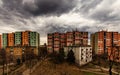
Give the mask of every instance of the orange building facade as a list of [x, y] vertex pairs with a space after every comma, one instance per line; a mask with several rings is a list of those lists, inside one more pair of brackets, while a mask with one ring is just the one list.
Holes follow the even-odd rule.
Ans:
[[8, 46], [14, 46], [14, 33], [8, 33]]
[[29, 46], [30, 43], [29, 42], [30, 38], [29, 40], [30, 32], [31, 31], [26, 31], [22, 32], [22, 46], [27, 46], [25, 45]]

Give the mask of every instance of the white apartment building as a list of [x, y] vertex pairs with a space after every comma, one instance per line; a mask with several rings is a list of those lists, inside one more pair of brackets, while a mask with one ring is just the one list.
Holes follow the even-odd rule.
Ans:
[[64, 50], [66, 57], [68, 53], [71, 49], [74, 53], [75, 59], [75, 61], [76, 63], [81, 66], [86, 64], [90, 62], [91, 60], [92, 62], [92, 47], [90, 46], [72, 46], [70, 47], [64, 47]]

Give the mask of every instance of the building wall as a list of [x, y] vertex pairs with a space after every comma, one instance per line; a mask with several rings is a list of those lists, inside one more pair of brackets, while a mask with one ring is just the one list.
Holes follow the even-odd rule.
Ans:
[[15, 32], [15, 46], [21, 46], [22, 44], [22, 32]]
[[74, 40], [73, 37], [74, 39], [73, 32], [67, 32], [66, 35], [66, 46], [72, 46], [74, 42]]
[[118, 45], [118, 32], [113, 32], [113, 45]]
[[2, 36], [2, 45], [4, 49], [8, 44], [8, 40], [7, 37], [8, 39], [7, 33], [3, 33]]
[[66, 46], [66, 34], [65, 33], [61, 33], [60, 36], [60, 43], [61, 47], [60, 45], [61, 48], [65, 46]]
[[54, 48], [53, 46], [54, 50], [54, 51], [59, 52], [60, 46], [60, 33], [57, 32], [53, 34], [54, 36]]
[[14, 33], [8, 33], [8, 46], [14, 46], [14, 42], [15, 38], [14, 37]]
[[83, 35], [82, 39], [83, 41], [82, 45], [88, 45], [88, 32], [83, 32], [82, 37]]
[[80, 44], [80, 32], [79, 31], [75, 31], [74, 34], [74, 45], [79, 46]]
[[50, 33], [46, 36], [49, 36], [47, 38], [48, 44], [47, 49], [49, 53], [52, 53], [53, 51], [53, 43], [54, 45], [53, 40], [53, 35], [54, 34]]
[[109, 46], [107, 47], [112, 46], [112, 32], [106, 32], [106, 46]]
[[36, 32], [30, 32], [30, 46], [34, 46], [38, 47], [39, 45], [39, 34]]
[[[95, 45], [94, 43], [95, 47], [94, 48], [95, 54], [98, 54], [98, 33], [95, 33]], [[93, 39], [92, 41], [94, 41]]]

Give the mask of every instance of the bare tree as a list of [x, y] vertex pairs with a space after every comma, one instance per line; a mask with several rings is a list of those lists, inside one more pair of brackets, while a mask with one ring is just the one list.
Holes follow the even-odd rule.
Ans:
[[108, 51], [108, 61], [109, 65], [108, 63], [109, 67], [109, 75], [112, 75], [112, 70], [114, 64], [116, 64], [114, 63], [118, 61], [120, 53], [119, 46], [118, 46], [115, 45], [110, 48], [112, 49]]

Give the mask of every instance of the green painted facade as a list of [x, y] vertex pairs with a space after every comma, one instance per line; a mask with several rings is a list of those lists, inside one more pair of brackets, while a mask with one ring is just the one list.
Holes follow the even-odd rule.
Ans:
[[30, 46], [37, 46], [38, 48], [39, 44], [39, 33], [35, 32], [30, 32]]
[[7, 43], [8, 41], [7, 37], [8, 39], [7, 34], [8, 33], [3, 33], [2, 36], [2, 47], [4, 48], [9, 44]]
[[22, 43], [22, 32], [15, 32], [15, 46], [21, 45]]

